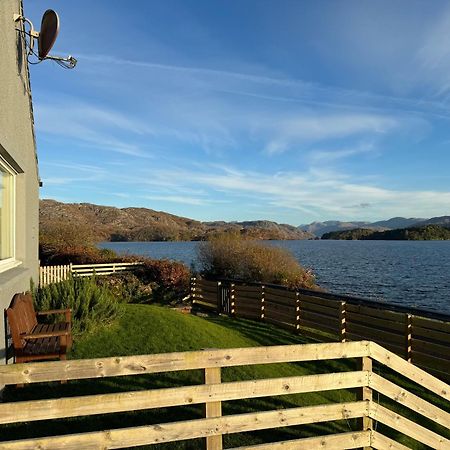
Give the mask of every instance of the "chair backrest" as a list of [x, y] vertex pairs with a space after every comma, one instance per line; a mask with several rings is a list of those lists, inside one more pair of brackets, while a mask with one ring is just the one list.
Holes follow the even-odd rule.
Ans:
[[25, 342], [20, 335], [24, 333], [30, 333], [37, 324], [37, 320], [32, 298], [31, 294], [21, 294], [19, 293], [14, 296], [9, 308], [7, 310], [7, 315], [14, 349], [17, 350], [23, 349]]

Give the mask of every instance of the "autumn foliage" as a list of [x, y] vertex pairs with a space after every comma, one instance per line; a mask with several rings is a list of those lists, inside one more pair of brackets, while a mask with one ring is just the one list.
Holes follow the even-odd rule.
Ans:
[[291, 253], [284, 249], [265, 244], [260, 241], [246, 239], [236, 233], [224, 233], [213, 236], [206, 242], [199, 245], [199, 258], [203, 275], [213, 277], [228, 278], [251, 282], [263, 282], [283, 285], [294, 288], [315, 288], [315, 277], [310, 271], [302, 267]]

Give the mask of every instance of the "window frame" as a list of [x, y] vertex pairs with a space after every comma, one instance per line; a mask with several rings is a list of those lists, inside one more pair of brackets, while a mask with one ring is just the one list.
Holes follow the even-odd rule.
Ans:
[[11, 256], [4, 259], [0, 259], [0, 273], [1, 273], [18, 266], [23, 263], [16, 259], [16, 188], [16, 182], [18, 171], [0, 154], [0, 166], [2, 170], [11, 176], [10, 185], [10, 201], [11, 205], [9, 213], [10, 217], [8, 221], [8, 225], [10, 228], [9, 243], [11, 250]]

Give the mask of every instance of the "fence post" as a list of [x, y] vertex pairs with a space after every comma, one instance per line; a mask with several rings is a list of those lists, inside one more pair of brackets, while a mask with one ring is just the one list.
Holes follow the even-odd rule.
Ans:
[[[365, 386], [362, 389], [362, 401], [372, 401], [373, 396], [371, 387]], [[372, 372], [372, 358], [364, 356], [366, 357], [362, 357], [362, 370]], [[362, 422], [362, 430], [364, 431], [373, 430], [373, 420], [368, 417], [363, 417]], [[372, 448], [371, 446], [362, 448], [365, 450], [371, 450]]]
[[[221, 383], [221, 367], [213, 367], [211, 368], [205, 368], [205, 384], [216, 384]], [[221, 401], [216, 401], [212, 402], [206, 402], [206, 418], [218, 417], [222, 417], [222, 406]], [[222, 435], [215, 435], [206, 437], [206, 450], [222, 450], [223, 446], [222, 439]]]
[[300, 300], [300, 294], [297, 290], [296, 295], [296, 320], [295, 324], [296, 332], [299, 333], [300, 329], [300, 321], [301, 317], [300, 316], [300, 305], [301, 307]]
[[340, 305], [340, 313], [339, 318], [340, 328], [339, 332], [340, 336], [340, 341], [342, 342], [346, 342], [346, 302], [341, 300]]
[[232, 283], [230, 285], [230, 312], [233, 317], [235, 314], [235, 285], [236, 284]]
[[406, 314], [405, 321], [405, 342], [406, 352], [405, 357], [408, 362], [412, 362], [412, 315], [410, 314]]
[[265, 286], [263, 285], [261, 285], [261, 315], [260, 319], [263, 320], [264, 320], [265, 314]]
[[222, 294], [221, 283], [222, 285], [221, 281], [217, 281], [216, 294], [217, 313], [220, 314], [224, 313], [223, 302]]
[[195, 302], [195, 295], [196, 281], [196, 277], [192, 277], [190, 281], [190, 294], [192, 301], [193, 305]]

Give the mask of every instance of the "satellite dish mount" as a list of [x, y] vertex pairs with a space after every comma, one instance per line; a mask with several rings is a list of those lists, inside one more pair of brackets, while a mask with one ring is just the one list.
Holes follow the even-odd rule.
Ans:
[[[23, 32], [24, 36], [28, 36], [28, 40], [25, 38], [27, 49], [27, 59], [30, 64], [38, 64], [45, 60], [52, 60], [64, 68], [72, 69], [77, 65], [77, 60], [70, 55], [66, 58], [48, 55], [55, 42], [59, 32], [59, 19], [58, 14], [49, 8], [43, 15], [41, 23], [41, 28], [40, 32], [35, 31], [32, 22], [28, 19], [18, 14], [14, 14], [13, 18], [15, 22], [21, 21], [23, 24], [23, 29], [17, 30]], [[34, 47], [34, 42], [36, 38], [38, 41], [38, 53], [35, 52]], [[31, 56], [35, 56], [38, 60], [31, 60]], [[26, 31], [25, 24], [28, 24], [29, 31]]]

